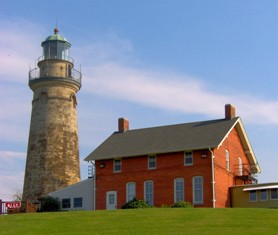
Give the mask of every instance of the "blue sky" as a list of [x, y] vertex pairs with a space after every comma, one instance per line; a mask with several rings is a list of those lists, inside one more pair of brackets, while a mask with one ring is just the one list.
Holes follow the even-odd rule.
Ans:
[[77, 69], [81, 67], [83, 75], [82, 87], [78, 95], [78, 120], [82, 179], [87, 178], [87, 164], [82, 160], [117, 128], [117, 118], [122, 117], [129, 119], [131, 129], [213, 119], [224, 118], [224, 104], [231, 103], [236, 107], [237, 114], [241, 117], [253, 149], [263, 171], [258, 176], [259, 182], [278, 182], [278, 155], [276, 150], [278, 126], [278, 97], [277, 93], [278, 61], [278, 20], [277, 16], [278, 2], [249, 0], [244, 1], [158, 0], [126, 0], [30, 1], [1, 0], [0, 5], [0, 74], [1, 78], [0, 95], [0, 199], [10, 199], [14, 193], [22, 191], [31, 109], [32, 93], [28, 86], [28, 71], [35, 66], [35, 62], [42, 52], [40, 44], [45, 38], [53, 33], [56, 22], [61, 34], [72, 43], [71, 53]]

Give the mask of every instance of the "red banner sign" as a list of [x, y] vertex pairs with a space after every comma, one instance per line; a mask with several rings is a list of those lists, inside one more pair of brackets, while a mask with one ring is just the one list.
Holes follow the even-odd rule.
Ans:
[[21, 202], [7, 202], [5, 203], [7, 208], [11, 209], [20, 208], [21, 206]]

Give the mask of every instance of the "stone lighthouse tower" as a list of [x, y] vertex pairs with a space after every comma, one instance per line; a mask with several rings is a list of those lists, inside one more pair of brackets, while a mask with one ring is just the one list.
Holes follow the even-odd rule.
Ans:
[[70, 44], [65, 37], [61, 36], [57, 28], [54, 28], [54, 34], [48, 37], [41, 44], [43, 51], [42, 56], [38, 58], [38, 67], [29, 71], [29, 86], [33, 93], [31, 121], [30, 127], [25, 174], [23, 192], [23, 200], [35, 201], [39, 198], [51, 192], [80, 181], [79, 148], [78, 139], [77, 112], [76, 108], [77, 104], [76, 93], [81, 89], [81, 73], [73, 68], [74, 62], [70, 55]]

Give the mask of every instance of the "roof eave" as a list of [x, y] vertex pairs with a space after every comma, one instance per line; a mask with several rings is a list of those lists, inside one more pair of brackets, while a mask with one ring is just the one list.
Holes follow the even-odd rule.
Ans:
[[238, 132], [239, 136], [241, 140], [246, 154], [251, 164], [251, 169], [252, 173], [261, 173], [261, 170], [258, 162], [252, 148], [251, 144], [249, 140], [246, 132], [241, 119], [240, 117], [237, 117], [237, 119], [233, 126], [232, 125], [230, 129], [222, 140], [218, 147], [220, 147], [232, 130], [235, 127]]

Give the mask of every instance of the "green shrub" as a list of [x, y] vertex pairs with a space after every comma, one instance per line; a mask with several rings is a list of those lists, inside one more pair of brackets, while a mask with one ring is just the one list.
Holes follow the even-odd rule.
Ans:
[[135, 198], [132, 200], [131, 200], [122, 206], [122, 209], [131, 209], [146, 208], [151, 208], [151, 207], [148, 203], [143, 200], [138, 200]]
[[181, 202], [178, 202], [173, 205], [172, 204], [172, 208], [193, 208], [193, 207], [190, 202], [183, 201], [179, 201]]
[[47, 196], [40, 199], [41, 204], [41, 208], [40, 211], [43, 212], [51, 212], [58, 211], [60, 210], [60, 206], [61, 204], [59, 199], [58, 198], [50, 197], [52, 196]]

